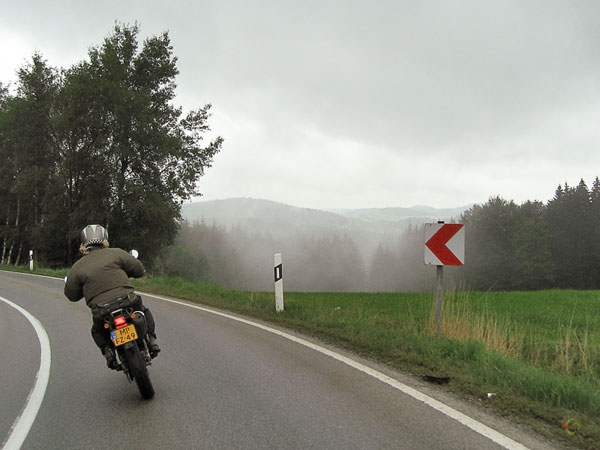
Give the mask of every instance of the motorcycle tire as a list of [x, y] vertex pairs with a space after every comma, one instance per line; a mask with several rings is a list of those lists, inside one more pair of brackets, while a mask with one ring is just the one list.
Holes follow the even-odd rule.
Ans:
[[152, 399], [155, 393], [152, 383], [150, 379], [148, 370], [141, 353], [137, 345], [132, 345], [130, 348], [126, 349], [126, 355], [131, 376], [134, 378], [142, 398], [145, 399]]

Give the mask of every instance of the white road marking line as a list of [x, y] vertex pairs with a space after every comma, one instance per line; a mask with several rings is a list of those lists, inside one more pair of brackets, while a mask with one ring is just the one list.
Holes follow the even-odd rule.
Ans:
[[353, 368], [379, 380], [425, 404], [460, 423], [505, 448], [511, 450], [528, 450], [528, 448], [493, 429], [460, 412], [441, 402], [378, 371], [330, 350], [305, 340], [279, 330], [225, 313], [167, 298], [146, 293], [141, 293], [158, 299], [203, 311], [259, 328], [314, 350], [337, 360]]
[[0, 296], [1, 301], [18, 310], [21, 314], [25, 316], [35, 329], [40, 345], [40, 365], [36, 376], [34, 385], [29, 394], [24, 407], [21, 413], [16, 419], [12, 426], [7, 439], [3, 444], [2, 450], [19, 450], [26, 438], [34, 422], [43, 400], [46, 390], [49, 378], [51, 363], [51, 350], [48, 336], [40, 321], [27, 311], [18, 305]]

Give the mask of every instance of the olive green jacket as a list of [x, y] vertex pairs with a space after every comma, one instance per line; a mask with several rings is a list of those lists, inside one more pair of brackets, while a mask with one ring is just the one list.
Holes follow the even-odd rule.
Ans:
[[77, 302], [84, 296], [87, 305], [91, 308], [99, 303], [107, 301], [125, 294], [131, 293], [134, 289], [129, 277], [139, 278], [145, 275], [144, 265], [124, 250], [117, 248], [106, 248], [90, 247], [90, 252], [73, 264], [65, 283], [64, 294], [70, 301]]

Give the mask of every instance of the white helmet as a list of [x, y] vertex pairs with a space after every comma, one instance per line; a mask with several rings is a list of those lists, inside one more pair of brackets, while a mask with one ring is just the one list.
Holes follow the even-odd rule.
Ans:
[[105, 228], [100, 225], [88, 225], [80, 232], [81, 246], [86, 247], [93, 245], [103, 245], [104, 241], [108, 241], [108, 233]]

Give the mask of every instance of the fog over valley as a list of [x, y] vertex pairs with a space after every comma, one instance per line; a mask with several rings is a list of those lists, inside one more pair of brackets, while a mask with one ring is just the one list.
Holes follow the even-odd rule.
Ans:
[[[182, 255], [179, 259], [189, 278], [207, 278], [232, 288], [252, 290], [272, 290], [273, 254], [282, 252], [284, 261], [285, 290], [314, 291], [359, 291], [420, 290], [427, 287], [430, 282], [431, 269], [423, 265], [423, 239], [422, 224], [426, 222], [447, 221], [458, 218], [469, 206], [458, 207], [453, 209], [437, 209], [428, 207], [321, 210], [297, 207], [271, 201], [247, 198], [229, 199], [188, 203], [183, 206], [182, 215], [185, 220], [176, 247], [177, 251], [194, 253]], [[186, 258], [199, 259], [191, 264], [182, 264]]]

